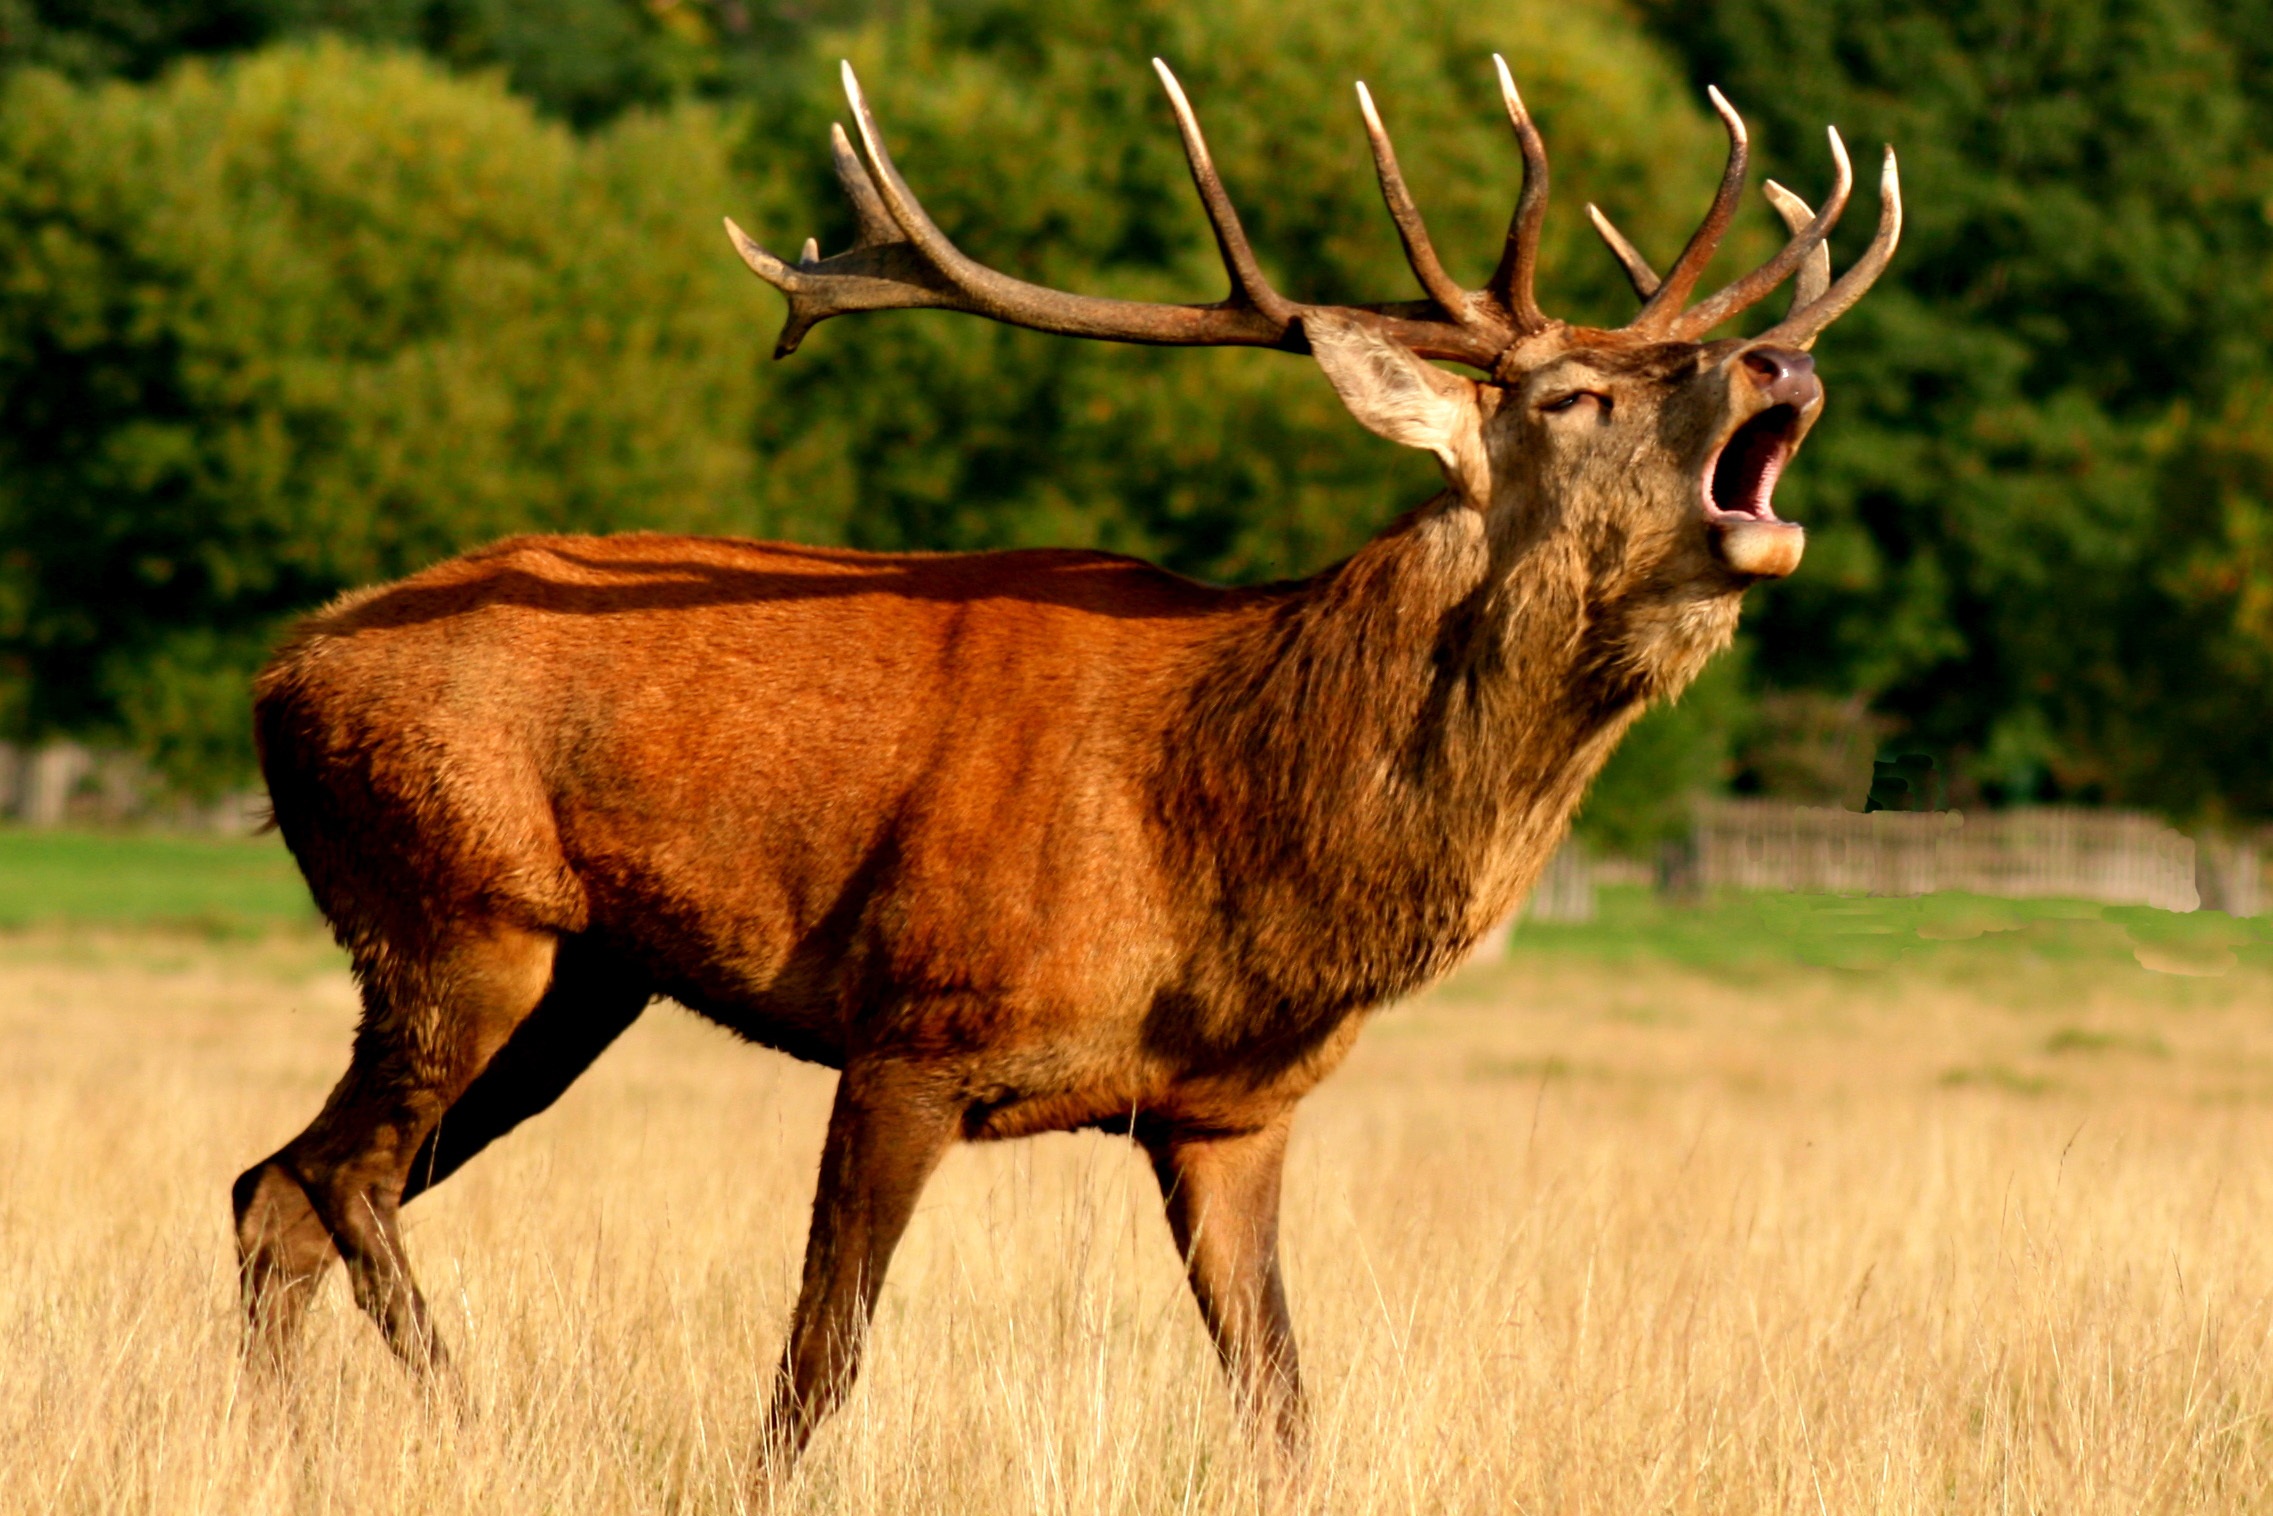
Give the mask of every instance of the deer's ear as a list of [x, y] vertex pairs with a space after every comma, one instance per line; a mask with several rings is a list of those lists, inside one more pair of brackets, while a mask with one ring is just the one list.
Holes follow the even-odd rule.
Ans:
[[1489, 466], [1481, 435], [1482, 415], [1475, 384], [1432, 365], [1364, 323], [1336, 314], [1314, 311], [1303, 316], [1303, 329], [1314, 356], [1352, 415], [1369, 430], [1389, 440], [1435, 453], [1449, 480], [1473, 506], [1482, 507], [1490, 498]]

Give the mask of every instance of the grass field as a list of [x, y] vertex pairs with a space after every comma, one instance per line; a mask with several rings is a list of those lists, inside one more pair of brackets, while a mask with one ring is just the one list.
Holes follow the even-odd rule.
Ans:
[[[1509, 954], [1377, 1019], [1350, 1064], [1305, 1105], [1288, 1178], [1289, 1276], [1320, 1430], [1312, 1501], [1329, 1512], [2092, 1512], [2273, 1510], [2273, 937], [2259, 924], [1981, 901], [1731, 900], [1684, 912], [1613, 892], [1597, 925], [1519, 931]], [[23, 839], [0, 837], [0, 902], [33, 924], [0, 935], [0, 1511], [706, 1512], [744, 1509], [744, 1457], [793, 1289], [830, 1080], [658, 1005], [563, 1103], [409, 1211], [412, 1252], [468, 1373], [474, 1414], [440, 1414], [403, 1380], [335, 1282], [311, 1326], [311, 1371], [288, 1405], [254, 1396], [238, 1376], [226, 1195], [229, 1178], [308, 1119], [344, 1060], [354, 1001], [338, 960], [254, 845], [133, 884], [11, 877]], [[1210, 1512], [1252, 1509], [1253, 1483], [1144, 1170], [1117, 1141], [1063, 1136], [956, 1153], [931, 1189], [887, 1286], [867, 1377], [782, 1503], [817, 1512]]]
[[167, 834], [36, 832], [0, 827], [0, 929], [45, 925], [156, 926], [224, 934], [314, 922], [314, 908], [286, 850], [274, 835], [246, 839]]

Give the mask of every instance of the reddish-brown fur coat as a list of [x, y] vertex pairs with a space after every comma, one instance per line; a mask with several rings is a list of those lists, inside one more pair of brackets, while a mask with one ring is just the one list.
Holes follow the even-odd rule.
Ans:
[[[955, 1064], [969, 1085], [971, 1134], [997, 1136], [1160, 1114], [1237, 1123], [1258, 1084], [1270, 1106], [1305, 1088], [1340, 1056], [1348, 1017], [1408, 992], [1457, 962], [1528, 885], [1593, 770], [1649, 688], [1565, 627], [1509, 623], [1510, 589], [1488, 583], [1480, 518], [1446, 498], [1315, 580], [1257, 590], [1212, 590], [1128, 559], [1073, 551], [887, 556], [734, 541], [646, 536], [516, 539], [341, 602], [311, 620], [259, 681], [259, 734], [279, 822], [342, 937], [373, 974], [438, 923], [484, 917], [598, 941], [666, 993], [757, 1041], [836, 1067], [854, 1047], [893, 1046]], [[1552, 586], [1582, 616], [1579, 586]]]

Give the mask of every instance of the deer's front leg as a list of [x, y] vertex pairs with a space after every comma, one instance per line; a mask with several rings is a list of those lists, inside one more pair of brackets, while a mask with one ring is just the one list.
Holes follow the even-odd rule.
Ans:
[[961, 1108], [950, 1096], [947, 1080], [932, 1071], [890, 1059], [850, 1060], [839, 1082], [824, 1147], [799, 1299], [765, 1424], [759, 1474], [770, 1479], [787, 1473], [818, 1423], [841, 1401], [857, 1374], [862, 1345], [889, 1260], [912, 1214], [923, 1185], [960, 1131]]
[[1294, 1339], [1278, 1260], [1277, 1241], [1281, 1178], [1292, 1110], [1256, 1131], [1229, 1136], [1183, 1137], [1172, 1134], [1147, 1140], [1175, 1241], [1185, 1260], [1194, 1295], [1224, 1363], [1242, 1412], [1256, 1430], [1272, 1436], [1282, 1475], [1298, 1476], [1306, 1453], [1307, 1425]]

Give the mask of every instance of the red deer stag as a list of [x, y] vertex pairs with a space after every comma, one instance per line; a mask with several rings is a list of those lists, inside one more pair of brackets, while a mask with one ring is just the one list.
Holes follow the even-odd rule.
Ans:
[[[836, 129], [834, 161], [859, 229], [849, 252], [783, 263], [727, 223], [742, 258], [789, 301], [781, 355], [823, 319], [860, 311], [930, 307], [1090, 339], [1309, 351], [1362, 426], [1437, 457], [1447, 486], [1343, 563], [1294, 583], [1224, 590], [1085, 550], [906, 556], [655, 535], [517, 538], [340, 600], [305, 622], [257, 681], [257, 739], [278, 825], [358, 975], [365, 1009], [347, 1073], [308, 1129], [241, 1176], [233, 1192], [253, 1350], [276, 1361], [334, 1252], [393, 1350], [424, 1370], [447, 1366], [404, 1254], [397, 1209], [558, 1096], [656, 996], [668, 996], [756, 1042], [838, 1070], [799, 1297], [761, 1438], [765, 1467], [784, 1467], [851, 1383], [881, 1279], [927, 1177], [952, 1143], [1085, 1128], [1129, 1134], [1151, 1159], [1196, 1299], [1245, 1411], [1274, 1446], [1299, 1452], [1305, 1416], [1275, 1243], [1281, 1171], [1295, 1104], [1345, 1056], [1367, 1013], [1445, 974], [1526, 893], [1621, 732], [1729, 642], [1745, 588], [1797, 565], [1803, 532], [1771, 509], [1772, 486], [1822, 406], [1809, 343], [1867, 290], [1894, 252], [1901, 210], [1889, 151], [1876, 237], [1834, 284], [1824, 243], [1851, 189], [1845, 151], [1821, 213], [1768, 185], [1793, 236], [1767, 263], [1691, 305], [1746, 180], [1744, 126], [1715, 92], [1732, 147], [1711, 211], [1662, 279], [1595, 213], [1645, 303], [1622, 329], [1576, 328], [1542, 314], [1532, 289], [1549, 176], [1540, 135], [1499, 65], [1524, 176], [1499, 264], [1482, 290], [1456, 285], [1437, 258], [1370, 98], [1359, 95], [1382, 192], [1425, 300], [1352, 307], [1299, 304], [1266, 282], [1176, 79], [1159, 67], [1232, 290], [1209, 306], [1089, 298], [1028, 284], [969, 260], [932, 222], [895, 167], [849, 68], [843, 75], [861, 150]], [[1704, 338], [1796, 274], [1791, 313], [1754, 340]]]

